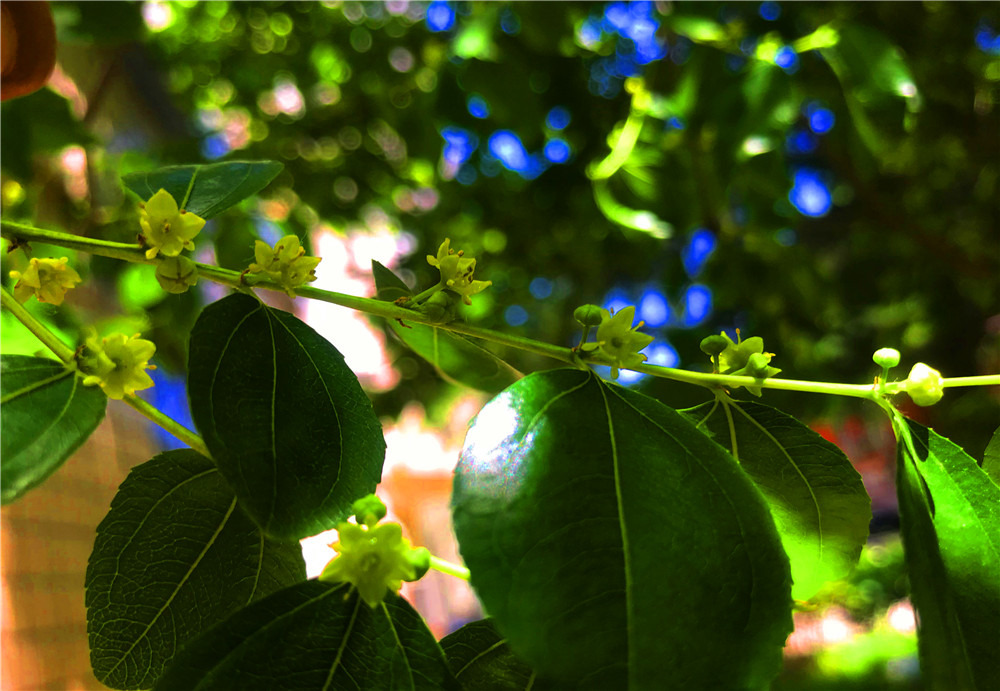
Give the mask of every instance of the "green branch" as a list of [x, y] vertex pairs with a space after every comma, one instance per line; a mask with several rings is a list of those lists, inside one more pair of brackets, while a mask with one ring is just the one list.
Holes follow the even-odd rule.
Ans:
[[73, 362], [75, 351], [64, 343], [23, 307], [6, 288], [1, 288], [0, 293], [0, 301], [3, 307], [7, 309], [50, 350], [65, 364]]
[[[355, 296], [304, 286], [295, 289], [296, 295], [345, 307], [387, 319], [426, 324], [438, 328], [544, 356], [572, 365], [613, 365], [612, 361], [599, 353], [590, 353], [585, 359], [577, 350], [457, 322], [437, 323], [422, 313], [399, 306], [392, 302]], [[624, 368], [663, 378], [712, 388], [750, 386], [772, 389], [846, 396], [875, 400], [883, 394], [892, 395], [905, 391], [903, 382], [887, 383], [881, 392], [873, 385], [860, 385], [770, 378], [766, 379], [690, 371], [653, 365]], [[0, 224], [3, 236], [24, 241], [38, 241], [137, 263], [157, 264], [159, 259], [147, 260], [142, 246], [110, 242], [45, 230], [21, 224], [4, 221]], [[199, 276], [238, 289], [248, 289], [241, 273], [216, 266], [198, 263]], [[944, 387], [1000, 385], [1000, 374], [943, 379]], [[253, 284], [254, 288], [285, 292], [285, 288], [277, 283], [265, 280]]]
[[470, 579], [470, 572], [467, 568], [439, 558], [432, 555], [430, 558], [430, 567], [440, 572], [460, 578], [467, 581]]

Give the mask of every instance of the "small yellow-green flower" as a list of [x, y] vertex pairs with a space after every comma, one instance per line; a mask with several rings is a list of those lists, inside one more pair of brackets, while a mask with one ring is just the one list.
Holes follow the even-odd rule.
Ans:
[[153, 260], [159, 252], [168, 257], [178, 256], [184, 249], [194, 249], [193, 241], [205, 224], [205, 220], [194, 214], [178, 208], [176, 200], [165, 189], [160, 189], [144, 204], [140, 204], [140, 224], [143, 230], [143, 236], [148, 247], [146, 257]]
[[907, 379], [904, 383], [905, 389], [914, 403], [920, 406], [929, 406], [938, 402], [943, 396], [943, 385], [942, 376], [938, 370], [934, 369], [923, 363], [917, 363], [912, 368]]
[[62, 303], [67, 292], [80, 282], [81, 278], [73, 268], [68, 266], [68, 258], [63, 257], [59, 259], [45, 258], [32, 258], [27, 269], [23, 272], [11, 271], [9, 276], [17, 281], [13, 290], [16, 299], [21, 302], [26, 301], [31, 295], [35, 295], [39, 301], [58, 305]]
[[307, 256], [297, 236], [287, 235], [279, 240], [272, 249], [264, 242], [258, 239], [255, 244], [255, 262], [249, 266], [248, 271], [252, 273], [263, 273], [284, 288], [290, 297], [295, 297], [294, 288], [316, 280], [315, 270], [322, 258]]
[[420, 562], [425, 560], [429, 567], [429, 554], [424, 548], [414, 549], [409, 540], [403, 538], [400, 525], [396, 523], [380, 523], [371, 527], [345, 522], [338, 525], [339, 541], [331, 545], [339, 554], [325, 568], [319, 577], [321, 581], [347, 582], [356, 587], [362, 599], [373, 608], [381, 602], [388, 591], [398, 592], [403, 582], [416, 580], [426, 572], [426, 565], [421, 571]]
[[190, 287], [197, 284], [198, 274], [195, 262], [184, 256], [164, 258], [157, 266], [155, 275], [158, 282], [163, 289], [168, 292], [178, 294], [186, 292]]
[[135, 391], [152, 387], [154, 383], [145, 370], [155, 368], [147, 363], [156, 351], [155, 345], [150, 341], [139, 338], [139, 334], [129, 337], [121, 332], [101, 339], [95, 333], [86, 339], [84, 348], [78, 359], [80, 370], [84, 375], [83, 384], [89, 386], [99, 385], [109, 398], [121, 400], [127, 394], [133, 394]]
[[427, 255], [427, 260], [430, 265], [439, 269], [441, 277], [441, 285], [445, 288], [461, 295], [465, 304], [471, 305], [471, 296], [481, 292], [491, 285], [492, 281], [484, 281], [474, 280], [473, 276], [476, 265], [476, 259], [464, 256], [464, 251], [456, 251], [450, 248], [450, 239], [446, 238], [439, 248], [437, 256]]
[[582, 345], [583, 350], [590, 351], [598, 349], [613, 361], [611, 372], [612, 379], [617, 379], [620, 367], [634, 367], [646, 361], [646, 356], [638, 352], [647, 346], [655, 339], [651, 336], [638, 332], [643, 322], [633, 325], [635, 306], [628, 306], [615, 314], [605, 309], [600, 309], [601, 321], [597, 329], [596, 342]]

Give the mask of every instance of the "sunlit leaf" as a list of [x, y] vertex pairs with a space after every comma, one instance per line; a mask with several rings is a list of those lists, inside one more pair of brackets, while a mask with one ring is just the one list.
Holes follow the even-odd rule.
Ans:
[[854, 566], [867, 539], [871, 516], [870, 499], [859, 475], [842, 451], [794, 418], [766, 405], [747, 401], [715, 401], [683, 412], [687, 417], [720, 444], [732, 452], [767, 500], [790, 562], [793, 583], [792, 596], [800, 601], [810, 599], [826, 582], [846, 577]]
[[456, 473], [453, 500], [454, 528], [476, 592], [517, 655], [542, 675], [584, 689], [662, 688], [666, 679], [675, 688], [760, 688], [780, 669], [782, 645], [791, 628], [789, 566], [764, 498], [728, 453], [673, 410], [641, 394], [602, 381], [589, 371], [557, 370], [527, 376], [492, 400], [478, 415], [469, 431]]
[[418, 613], [403, 599], [390, 593], [378, 607], [370, 608], [349, 585], [309, 581], [281, 591], [241, 611], [188, 645], [158, 681], [154, 691], [212, 691], [255, 689], [279, 689], [286, 691], [350, 690], [355, 691], [456, 691], [461, 688], [449, 671], [441, 650]]
[[98, 530], [86, 577], [86, 605], [93, 671], [101, 682], [116, 689], [150, 688], [170, 660], [186, 642], [257, 599], [305, 579], [305, 566], [298, 542], [276, 543], [265, 539], [257, 527], [237, 507], [235, 495], [210, 460], [189, 449], [166, 452], [133, 469], [122, 484]]
[[[410, 322], [403, 325], [391, 320], [390, 326], [404, 344], [433, 365], [441, 377], [449, 382], [492, 393], [498, 392], [522, 376], [519, 372], [489, 351], [461, 335], [428, 325]], [[391, 301], [411, 294], [405, 284], [388, 269], [374, 260], [372, 263], [378, 298]]]
[[985, 472], [992, 478], [994, 482], [1000, 485], [1000, 427], [994, 433], [984, 453], [984, 461], [982, 467]]
[[[1000, 624], [1000, 489], [959, 446], [920, 424], [907, 420], [898, 422], [904, 438], [898, 445], [897, 476], [901, 529], [914, 605], [919, 617], [919, 639], [922, 673], [930, 688], [954, 691], [1000, 689]], [[913, 446], [904, 441], [907, 431]]]
[[0, 357], [0, 456], [0, 498], [4, 504], [13, 501], [46, 479], [88, 438], [104, 417], [108, 399], [98, 387], [84, 387], [76, 374], [59, 362], [45, 358], [6, 354]]
[[164, 189], [172, 195], [180, 207], [207, 220], [258, 192], [281, 172], [283, 165], [275, 161], [230, 161], [222, 163], [198, 165], [172, 166], [150, 171], [131, 173], [122, 177], [123, 184], [143, 200], [148, 200], [160, 189]]
[[234, 486], [241, 505], [269, 536], [299, 539], [332, 528], [348, 514], [352, 501], [373, 491], [380, 478], [386, 447], [379, 422], [365, 393], [339, 351], [310, 327], [288, 313], [271, 308], [247, 294], [234, 294], [205, 308], [193, 328], [190, 339], [188, 388], [193, 420], [224, 477]]

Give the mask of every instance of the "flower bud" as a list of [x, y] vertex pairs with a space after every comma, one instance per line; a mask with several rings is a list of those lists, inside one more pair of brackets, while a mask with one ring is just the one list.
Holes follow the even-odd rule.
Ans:
[[591, 304], [587, 304], [579, 307], [574, 311], [573, 315], [577, 322], [586, 327], [600, 326], [602, 319], [602, 310], [599, 306]]
[[941, 373], [923, 363], [917, 363], [912, 368], [907, 379], [904, 383], [905, 389], [914, 403], [920, 406], [930, 406], [939, 401], [943, 396], [943, 385]]
[[900, 361], [900, 353], [898, 350], [891, 348], [882, 348], [873, 353], [873, 361], [878, 365], [884, 368], [891, 368], [897, 366]]
[[700, 343], [700, 349], [706, 354], [712, 357], [716, 356], [723, 352], [730, 345], [731, 341], [722, 335], [712, 335], [703, 339]]
[[359, 524], [364, 524], [370, 527], [385, 517], [387, 513], [387, 509], [384, 503], [374, 494], [370, 494], [355, 501], [352, 506], [352, 510]]
[[157, 265], [155, 276], [161, 287], [168, 292], [178, 294], [186, 292], [192, 286], [196, 285], [198, 278], [196, 263], [184, 256], [167, 257]]

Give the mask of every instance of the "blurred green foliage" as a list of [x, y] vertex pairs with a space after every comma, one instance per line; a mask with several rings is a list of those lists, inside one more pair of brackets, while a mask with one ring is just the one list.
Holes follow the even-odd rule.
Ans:
[[[466, 317], [477, 323], [567, 345], [576, 337], [572, 311], [579, 304], [658, 295], [671, 306], [673, 319], [653, 332], [677, 351], [682, 366], [708, 367], [696, 346], [704, 335], [735, 327], [766, 339], [786, 377], [863, 382], [875, 374], [868, 355], [882, 345], [902, 349], [904, 368], [921, 359], [954, 377], [1000, 370], [998, 194], [1000, 139], [996, 5], [963, 3], [412, 3], [296, 2], [56, 3], [61, 71], [54, 87], [2, 106], [4, 216], [113, 240], [130, 240], [136, 228], [134, 204], [121, 191], [119, 175], [165, 165], [228, 160], [278, 159], [286, 168], [260, 197], [218, 217], [200, 238], [224, 267], [244, 268], [256, 237], [294, 233], [305, 239], [320, 224], [347, 234], [389, 229], [413, 238], [402, 272], [421, 289], [436, 279], [422, 257], [446, 237], [480, 259], [477, 276], [494, 282]], [[127, 312], [143, 312], [167, 365], [179, 370], [196, 297], [137, 294], [122, 299]], [[933, 423], [977, 455], [999, 411], [995, 392], [951, 391]], [[431, 400], [445, 388], [430, 366], [408, 364], [403, 384], [375, 401], [379, 410], [391, 414], [412, 398]], [[649, 380], [639, 384], [675, 406], [699, 402], [699, 391]], [[91, 277], [133, 285], [136, 272], [107, 259], [90, 261]], [[686, 261], [696, 229], [708, 229], [715, 247], [703, 270]], [[75, 193], [66, 151], [85, 151], [84, 194]], [[797, 414], [818, 414], [829, 401], [795, 396]], [[523, 372], [552, 364], [521, 353], [506, 354]], [[771, 403], [788, 408], [790, 398], [770, 391]]]

